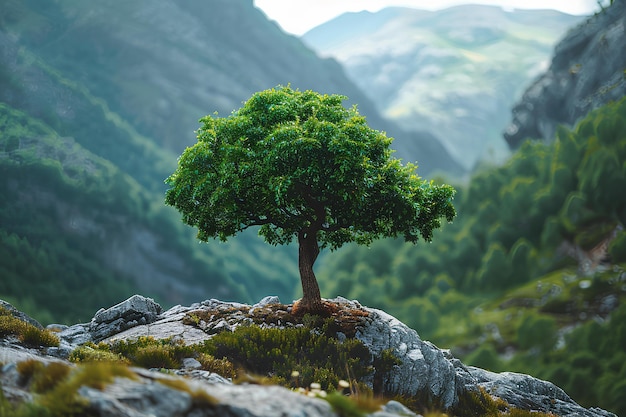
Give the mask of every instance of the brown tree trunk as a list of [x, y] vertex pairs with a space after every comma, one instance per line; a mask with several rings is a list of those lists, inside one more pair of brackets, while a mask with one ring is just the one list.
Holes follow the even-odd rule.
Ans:
[[319, 248], [316, 233], [309, 233], [302, 231], [298, 234], [299, 250], [299, 270], [302, 284], [303, 296], [301, 300], [298, 304], [298, 314], [302, 314], [307, 312], [312, 313], [320, 313], [324, 311], [319, 288], [313, 269], [313, 265], [319, 253]]

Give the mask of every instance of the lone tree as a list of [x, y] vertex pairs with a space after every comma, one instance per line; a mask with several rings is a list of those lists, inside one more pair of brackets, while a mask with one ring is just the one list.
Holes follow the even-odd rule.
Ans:
[[195, 145], [186, 149], [179, 159], [178, 168], [167, 180], [166, 203], [178, 209], [185, 223], [198, 228], [198, 237], [202, 242], [215, 237], [223, 241], [249, 227], [260, 226], [259, 233], [270, 245], [286, 244], [297, 238], [299, 246], [299, 267], [303, 296], [297, 307], [299, 312], [322, 312], [324, 308], [313, 267], [321, 248], [328, 247], [333, 251], [349, 241], [367, 245], [377, 238], [403, 236], [406, 241], [416, 242], [420, 235], [427, 241], [431, 241], [433, 230], [439, 227], [441, 218], [451, 221], [455, 214], [452, 199], [455, 192], [451, 186], [434, 184], [423, 180], [415, 174], [415, 165], [402, 166], [399, 160], [391, 157], [391, 139], [381, 132], [371, 129], [355, 107], [347, 109], [341, 104], [346, 96], [321, 94], [311, 91], [302, 92], [285, 86], [254, 94], [241, 108], [225, 118], [210, 116], [202, 118]]

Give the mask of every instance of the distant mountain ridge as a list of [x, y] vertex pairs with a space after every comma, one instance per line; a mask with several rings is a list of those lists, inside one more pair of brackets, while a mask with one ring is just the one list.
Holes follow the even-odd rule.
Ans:
[[405, 128], [430, 130], [441, 139], [459, 163], [469, 170], [480, 158], [501, 157], [509, 153], [501, 135], [508, 118], [508, 110], [528, 83], [547, 66], [553, 46], [568, 28], [583, 18], [548, 10], [522, 11], [507, 11], [495, 6], [463, 5], [434, 12], [404, 8], [387, 8], [377, 12], [347, 13], [304, 34], [301, 39], [323, 56], [330, 56], [341, 62], [351, 79], [367, 93], [382, 114], [398, 122]]

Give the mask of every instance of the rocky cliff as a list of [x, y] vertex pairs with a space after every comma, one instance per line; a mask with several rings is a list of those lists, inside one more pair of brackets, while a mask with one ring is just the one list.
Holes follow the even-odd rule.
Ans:
[[[185, 307], [177, 306], [165, 311], [151, 299], [136, 295], [113, 307], [99, 310], [90, 322], [69, 327], [54, 325], [45, 330], [35, 321], [4, 302], [0, 303], [0, 353], [2, 397], [0, 408], [9, 412], [25, 402], [33, 410], [63, 410], [70, 406], [96, 416], [293, 416], [324, 417], [354, 415], [366, 415], [364, 411], [346, 411], [345, 396], [327, 393], [312, 384], [310, 389], [291, 390], [275, 385], [258, 384], [259, 378], [248, 377], [246, 384], [205, 369], [191, 348], [177, 369], [148, 369], [86, 361], [85, 350], [111, 356], [110, 347], [122, 345], [128, 352], [131, 341], [140, 340], [174, 340], [177, 346], [198, 347], [220, 334], [251, 326], [269, 329], [303, 328], [306, 324], [295, 322], [290, 314], [290, 306], [281, 304], [277, 297], [267, 297], [254, 305], [208, 300]], [[327, 301], [334, 308], [330, 321], [340, 328], [335, 334], [341, 345], [352, 339], [366, 347], [361, 359], [367, 363], [369, 371], [357, 383], [375, 389], [382, 398], [402, 398], [414, 408], [435, 407], [456, 415], [486, 415], [490, 405], [493, 415], [505, 415], [512, 410], [563, 416], [609, 417], [614, 415], [598, 408], [586, 409], [576, 404], [556, 385], [523, 374], [507, 373], [496, 374], [482, 369], [466, 366], [445, 351], [420, 338], [416, 332], [383, 311], [365, 307], [354, 301], [339, 298]], [[378, 417], [415, 416], [415, 412], [396, 401], [382, 399], [367, 415]], [[384, 371], [380, 359], [385, 351], [394, 359]], [[80, 357], [75, 350], [81, 346], [87, 346]], [[33, 337], [38, 332], [46, 333], [47, 337]], [[319, 333], [325, 330], [312, 328], [310, 332]], [[49, 336], [52, 329], [57, 336]]]
[[555, 48], [551, 66], [524, 93], [521, 100], [512, 108], [513, 119], [504, 132], [504, 137], [512, 149], [518, 148], [525, 139], [553, 140], [557, 125], [564, 125], [571, 127], [590, 111], [612, 101], [616, 101], [626, 94], [626, 6], [624, 0], [615, 0], [611, 6], [598, 13], [571, 30]]

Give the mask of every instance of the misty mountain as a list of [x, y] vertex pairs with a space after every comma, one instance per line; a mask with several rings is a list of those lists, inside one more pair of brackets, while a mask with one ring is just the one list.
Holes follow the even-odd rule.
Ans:
[[551, 10], [509, 11], [498, 7], [477, 5], [464, 5], [433, 12], [406, 8], [387, 8], [375, 13], [365, 12], [344, 14], [307, 32], [301, 39], [323, 56], [336, 58], [344, 67], [348, 75], [369, 97], [383, 115], [398, 122], [404, 128], [430, 130], [441, 139], [450, 153], [466, 168], [470, 168], [481, 158], [501, 157], [509, 153], [501, 134], [508, 121], [510, 108], [526, 86], [542, 71], [547, 68], [553, 47], [569, 28], [583, 19]]
[[198, 245], [190, 228], [182, 225], [179, 214], [163, 205], [164, 179], [174, 170], [179, 153], [194, 142], [199, 118], [216, 111], [226, 117], [254, 92], [287, 83], [295, 88], [347, 95], [373, 126], [395, 137], [399, 156], [419, 161], [421, 176], [438, 169], [459, 173], [461, 169], [432, 134], [403, 131], [379, 116], [371, 101], [347, 78], [337, 61], [319, 58], [297, 38], [285, 34], [249, 1], [126, 2], [115, 0], [96, 2], [26, 0], [4, 2], [0, 15], [0, 161], [2, 200], [0, 207], [0, 295], [58, 321], [74, 321], [93, 314], [94, 309], [139, 291], [166, 304], [187, 303], [210, 297], [250, 302], [270, 293], [289, 299], [297, 295], [297, 267], [295, 247], [269, 247], [252, 231], [223, 244]]

